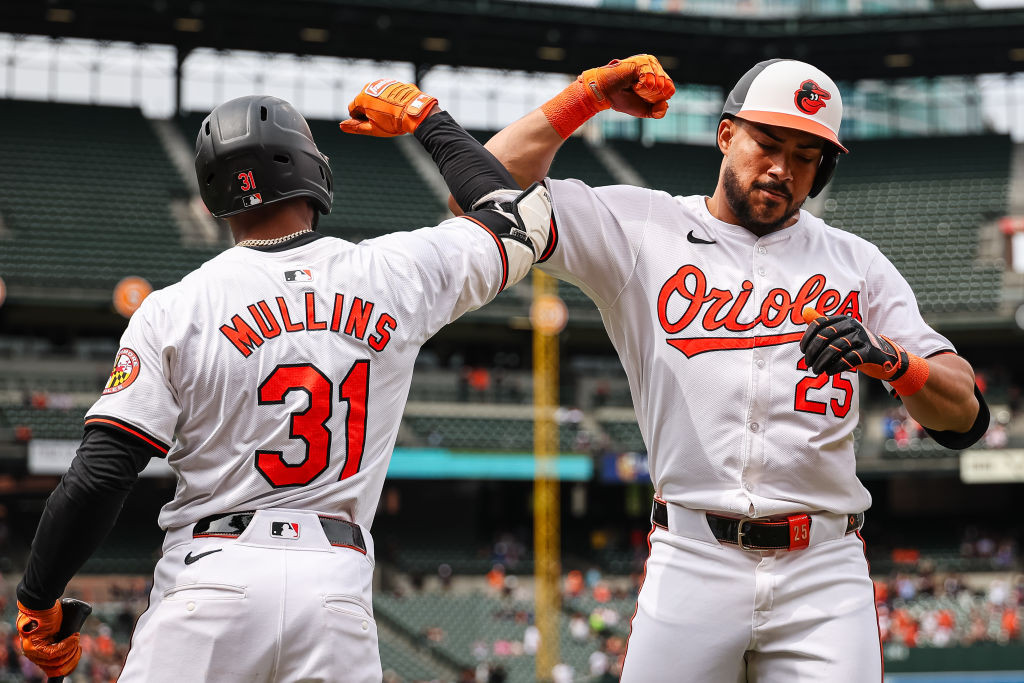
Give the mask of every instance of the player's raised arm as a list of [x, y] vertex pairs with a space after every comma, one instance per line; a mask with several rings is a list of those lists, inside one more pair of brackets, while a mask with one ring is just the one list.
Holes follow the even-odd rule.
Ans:
[[380, 79], [367, 84], [354, 99], [349, 107], [351, 118], [340, 123], [339, 127], [345, 132], [380, 137], [391, 137], [409, 133], [413, 134], [429, 152], [442, 174], [450, 190], [462, 206], [471, 207], [477, 204], [481, 198], [497, 190], [518, 188], [517, 183], [501, 163], [445, 112], [438, 108], [436, 98], [422, 92], [414, 85], [388, 79]]
[[672, 81], [654, 56], [641, 54], [622, 60], [614, 60], [607, 65], [586, 70], [564, 90], [540, 107], [497, 133], [485, 145], [509, 170], [520, 185], [524, 187], [547, 176], [551, 164], [563, 141], [594, 115], [609, 108], [640, 118], [663, 118], [675, 89]]
[[[393, 136], [412, 132], [430, 153], [453, 195], [448, 204], [459, 215], [466, 206], [471, 218], [499, 238], [505, 271], [500, 277], [501, 287], [484, 295], [469, 294], [453, 308], [457, 315], [483, 304], [507, 286], [523, 278], [534, 263], [543, 263], [547, 273], [577, 285], [600, 306], [607, 306], [616, 299], [633, 268], [646, 223], [624, 219], [635, 212], [649, 213], [652, 199], [650, 190], [626, 186], [592, 189], [577, 181], [540, 184], [519, 195], [518, 185], [541, 180], [563, 136], [601, 109], [614, 107], [641, 116], [663, 116], [674, 87], [653, 57], [643, 55], [585, 72], [577, 82], [536, 112], [543, 122], [528, 118], [514, 124], [495, 139], [519, 126], [519, 131], [504, 138], [509, 156], [522, 147], [524, 163], [532, 164], [545, 155], [530, 133], [531, 125], [553, 137], [546, 159], [533, 175], [516, 177], [516, 164], [493, 154], [458, 125], [447, 113], [435, 109], [435, 99], [420, 92], [415, 86], [391, 80], [379, 80], [366, 85], [349, 106], [352, 118], [339, 124], [343, 131], [374, 136]], [[593, 250], [593, 242], [585, 237], [590, 227], [604, 225], [601, 250]], [[548, 192], [558, 194], [561, 214], [553, 220]], [[455, 318], [444, 317], [439, 324], [446, 324]], [[445, 306], [435, 306], [436, 312], [446, 311]], [[472, 246], [462, 241], [462, 251]], [[463, 286], [464, 293], [474, 288]]]
[[539, 185], [521, 193], [515, 180], [501, 163], [447, 113], [437, 108], [437, 99], [421, 92], [416, 86], [392, 80], [381, 79], [365, 85], [349, 107], [351, 118], [338, 124], [344, 132], [382, 137], [391, 137], [411, 132], [430, 154], [459, 205], [474, 211], [472, 220], [485, 228], [503, 243], [503, 261], [507, 261], [503, 287], [518, 281], [544, 252], [549, 240], [551, 208], [546, 189]]

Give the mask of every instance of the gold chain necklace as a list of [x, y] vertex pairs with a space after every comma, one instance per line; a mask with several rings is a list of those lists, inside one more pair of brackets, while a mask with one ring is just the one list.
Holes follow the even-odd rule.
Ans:
[[271, 239], [251, 239], [243, 240], [235, 244], [236, 247], [261, 247], [277, 245], [291, 240], [301, 235], [314, 232], [309, 228], [285, 236]]

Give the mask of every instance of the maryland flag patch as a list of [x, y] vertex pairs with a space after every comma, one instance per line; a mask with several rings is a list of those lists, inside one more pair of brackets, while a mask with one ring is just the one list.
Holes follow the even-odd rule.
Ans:
[[119, 350], [109, 379], [102, 393], [104, 395], [116, 393], [125, 389], [133, 383], [139, 374], [141, 365], [138, 355], [132, 349], [124, 347]]

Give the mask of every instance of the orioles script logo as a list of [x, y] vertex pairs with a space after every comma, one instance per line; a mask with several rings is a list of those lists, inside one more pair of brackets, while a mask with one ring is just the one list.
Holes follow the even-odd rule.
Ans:
[[[744, 280], [738, 295], [727, 289], [709, 288], [706, 275], [696, 265], [684, 265], [664, 283], [658, 296], [657, 309], [662, 328], [670, 335], [675, 335], [695, 324], [710, 332], [722, 329], [724, 336], [713, 336], [670, 338], [665, 341], [689, 357], [708, 351], [752, 348], [798, 342], [803, 335], [805, 324], [801, 313], [804, 307], [811, 306], [824, 315], [849, 315], [860, 321], [859, 291], [852, 291], [844, 296], [837, 290], [827, 288], [826, 276], [819, 274], [811, 275], [794, 294], [783, 288], [771, 289], [759, 304], [750, 302], [753, 286], [752, 281]], [[767, 332], [788, 322], [800, 326], [800, 331], [781, 334], [756, 335], [760, 328]], [[673, 304], [671, 314], [669, 308], [674, 297], [680, 297], [684, 304], [683, 313], [678, 314], [679, 305]], [[740, 333], [756, 332], [747, 336]]]

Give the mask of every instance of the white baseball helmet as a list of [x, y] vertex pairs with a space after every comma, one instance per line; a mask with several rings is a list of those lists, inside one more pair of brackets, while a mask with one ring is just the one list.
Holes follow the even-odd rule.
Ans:
[[802, 130], [822, 138], [844, 153], [849, 152], [839, 141], [838, 135], [843, 111], [842, 99], [838, 88], [829, 76], [816, 67], [801, 61], [784, 59], [773, 59], [758, 63], [739, 80], [727, 97], [722, 113], [723, 117], [732, 116], [753, 122]]

